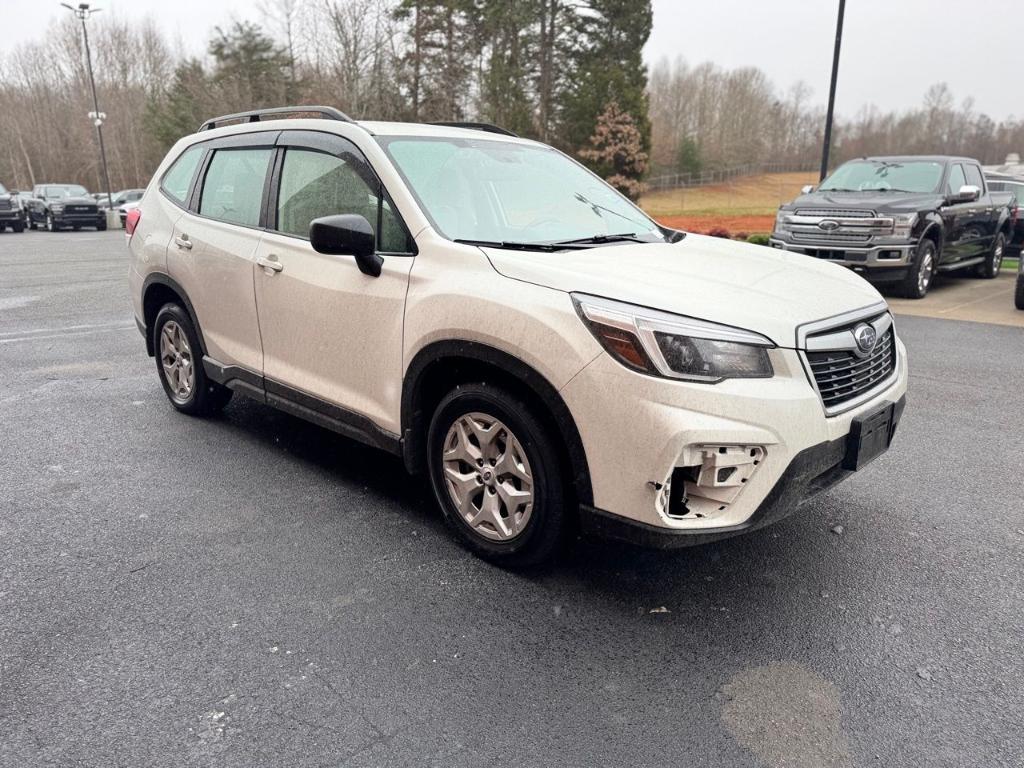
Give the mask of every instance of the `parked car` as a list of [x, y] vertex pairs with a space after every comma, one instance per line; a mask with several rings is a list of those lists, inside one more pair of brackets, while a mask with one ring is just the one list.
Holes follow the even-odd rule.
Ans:
[[7, 228], [14, 232], [21, 233], [25, 227], [25, 213], [17, 194], [9, 191], [0, 183], [0, 232]]
[[1015, 305], [1017, 309], [1024, 310], [1024, 258], [1020, 258], [1018, 264], [1018, 270], [1015, 293]]
[[720, 539], [773, 523], [887, 450], [906, 402], [907, 358], [887, 305], [874, 288], [848, 270], [748, 244], [666, 230], [581, 164], [550, 147], [490, 126], [357, 122], [330, 108], [313, 108], [323, 119], [259, 119], [312, 110], [310, 106], [215, 118], [173, 146], [127, 224], [132, 299], [137, 322], [170, 404], [185, 415], [215, 414], [238, 392], [401, 457], [408, 471], [428, 473], [436, 500], [457, 537], [473, 552], [507, 566], [531, 565], [552, 556], [575, 518], [588, 530], [656, 546], [682, 546]]
[[[112, 205], [112, 209], [116, 210], [126, 203], [133, 202], [137, 202], [142, 196], [145, 190], [143, 189], [128, 189], [115, 193], [112, 197]], [[98, 202], [100, 209], [105, 209], [111, 208], [111, 204], [105, 194]]]
[[1011, 239], [1011, 193], [989, 191], [978, 162], [968, 158], [937, 156], [865, 157], [843, 164], [816, 188], [806, 186], [801, 197], [780, 207], [769, 243], [776, 248], [802, 253], [848, 267], [873, 283], [897, 286], [907, 298], [924, 298], [937, 272], [972, 268], [980, 277], [993, 278], [999, 273], [1006, 244]]
[[122, 229], [125, 228], [127, 217], [130, 211], [139, 207], [140, 201], [136, 200], [137, 201], [128, 202], [123, 204], [118, 207], [118, 211], [120, 222]]
[[69, 184], [47, 184], [36, 185], [33, 190], [33, 198], [28, 205], [28, 221], [31, 228], [42, 226], [51, 231], [58, 231], [68, 227], [78, 230], [83, 227], [93, 227], [100, 231], [107, 230], [105, 213], [99, 210], [97, 203], [82, 186]]
[[1015, 200], [1014, 214], [1011, 238], [1007, 244], [1007, 253], [1011, 255], [1020, 255], [1024, 241], [1024, 219], [1020, 207], [1024, 202], [1024, 178], [1013, 176], [990, 173], [986, 173], [985, 178], [991, 191], [1013, 193]]

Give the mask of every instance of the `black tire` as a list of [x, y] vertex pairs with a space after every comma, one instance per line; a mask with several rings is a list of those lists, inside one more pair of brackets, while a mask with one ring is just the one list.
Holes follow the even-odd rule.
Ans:
[[1006, 248], [1006, 238], [1004, 232], [999, 232], [994, 241], [989, 253], [986, 256], [985, 261], [977, 266], [974, 273], [979, 277], [986, 279], [993, 279], [997, 277], [1001, 269], [1002, 263]]
[[107, 224], [105, 219], [97, 223], [96, 229], [101, 232], [107, 230]]
[[[219, 412], [230, 402], [233, 391], [210, 380], [205, 373], [202, 363], [201, 347], [197, 332], [187, 312], [177, 304], [170, 303], [163, 306], [156, 315], [152, 331], [153, 345], [158, 375], [166, 395], [174, 408], [183, 413], [196, 416], [209, 416]], [[161, 342], [161, 336], [165, 326], [172, 322], [177, 326], [176, 330], [183, 332], [189, 351], [188, 357], [194, 378], [193, 383], [187, 395], [180, 395], [177, 388], [171, 384], [165, 371]]]
[[923, 239], [919, 244], [902, 284], [902, 294], [908, 299], [921, 299], [925, 297], [934, 280], [938, 258], [938, 250], [934, 242], [929, 239]]
[[1015, 305], [1018, 310], [1024, 310], [1024, 274], [1018, 274], [1016, 282], [1015, 299]]
[[47, 231], [52, 232], [58, 232], [59, 228], [55, 222], [51, 214], [47, 213], [45, 221], [46, 221], [45, 227]]
[[[563, 544], [567, 527], [566, 503], [567, 489], [555, 439], [531, 406], [512, 392], [485, 383], [460, 385], [444, 397], [436, 408], [429, 427], [427, 443], [427, 464], [433, 490], [447, 522], [461, 543], [482, 558], [506, 568], [527, 568], [537, 566], [551, 559]], [[501, 422], [518, 442], [532, 475], [533, 504], [520, 532], [513, 537], [498, 541], [481, 534], [468, 523], [456, 506], [445, 479], [443, 455], [449, 432], [459, 419], [473, 413], [478, 413]], [[480, 487], [479, 503], [482, 508], [485, 494], [494, 494], [501, 475], [495, 469], [492, 484], [485, 487], [482, 476], [490, 478], [489, 465], [485, 462], [476, 481]], [[476, 473], [478, 468], [466, 463], [461, 471]], [[520, 481], [509, 478], [520, 490], [524, 487]], [[502, 451], [509, 451], [509, 442], [506, 438]]]
[[12, 231], [16, 233], [22, 233], [24, 230], [24, 222], [19, 222], [12, 225]]

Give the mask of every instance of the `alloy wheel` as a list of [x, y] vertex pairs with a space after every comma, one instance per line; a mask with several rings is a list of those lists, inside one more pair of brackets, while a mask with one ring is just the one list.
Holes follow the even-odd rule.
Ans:
[[181, 403], [188, 401], [195, 386], [195, 375], [194, 362], [191, 349], [184, 331], [176, 321], [169, 320], [162, 327], [160, 337], [160, 359], [165, 378], [175, 401]]
[[529, 521], [534, 507], [534, 483], [530, 464], [523, 446], [506, 424], [494, 417], [480, 412], [473, 412], [460, 417], [449, 428], [442, 447], [442, 469], [445, 486], [461, 518], [476, 534], [493, 541], [509, 541], [522, 533]]
[[1004, 246], [1003, 240], [1001, 238], [997, 240], [993, 256], [993, 269], [994, 275], [998, 276], [1000, 271], [1003, 258]]
[[918, 275], [918, 289], [921, 294], [925, 293], [931, 281], [934, 270], [934, 264], [931, 252], [926, 250], [922, 256], [921, 264]]

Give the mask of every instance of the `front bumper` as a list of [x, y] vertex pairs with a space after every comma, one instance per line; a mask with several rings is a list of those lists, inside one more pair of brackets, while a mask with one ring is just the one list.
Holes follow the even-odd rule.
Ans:
[[25, 217], [21, 210], [4, 210], [0, 212], [0, 223], [5, 224], [9, 224], [23, 222]]
[[835, 243], [797, 243], [772, 235], [768, 241], [771, 247], [799, 253], [846, 266], [864, 275], [867, 279], [879, 282], [902, 279], [911, 263], [917, 246], [916, 242], [901, 241], [890, 243], [880, 243], [865, 247]]
[[[601, 355], [560, 391], [576, 420], [587, 457], [594, 504], [581, 509], [582, 524], [589, 530], [658, 546], [685, 546], [724, 538], [767, 525], [795, 510], [805, 499], [851, 474], [841, 467], [853, 421], [872, 413], [887, 403], [897, 403], [900, 413], [907, 386], [906, 351], [897, 339], [897, 370], [886, 386], [871, 399], [843, 413], [828, 417], [802, 366], [797, 350], [776, 348], [770, 354], [776, 374], [772, 379], [728, 380], [713, 386], [657, 379], [628, 371], [607, 355]], [[680, 515], [666, 502], [665, 493], [680, 469], [698, 467], [714, 446], [740, 446], [757, 452], [758, 465], [742, 482], [734, 497], [697, 515]]]
[[87, 213], [69, 213], [51, 214], [56, 226], [86, 226], [88, 227], [99, 226], [101, 222], [105, 221], [105, 215], [101, 213], [91, 212]]
[[[681, 548], [709, 543], [763, 528], [793, 514], [802, 505], [820, 493], [834, 486], [854, 472], [844, 467], [849, 451], [849, 435], [806, 448], [794, 457], [785, 472], [755, 511], [746, 521], [732, 526], [720, 527], [699, 533], [681, 529], [672, 529], [640, 522], [590, 506], [581, 506], [581, 527], [588, 534], [615, 539], [650, 548], [665, 549]], [[894, 404], [892, 427], [893, 434], [905, 407], [905, 396]]]

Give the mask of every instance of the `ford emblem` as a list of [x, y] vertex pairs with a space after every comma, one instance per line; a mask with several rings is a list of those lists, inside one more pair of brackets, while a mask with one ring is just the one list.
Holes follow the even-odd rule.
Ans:
[[838, 221], [826, 219], [819, 222], [818, 227], [822, 230], [828, 232], [832, 232], [840, 227], [840, 223]]

